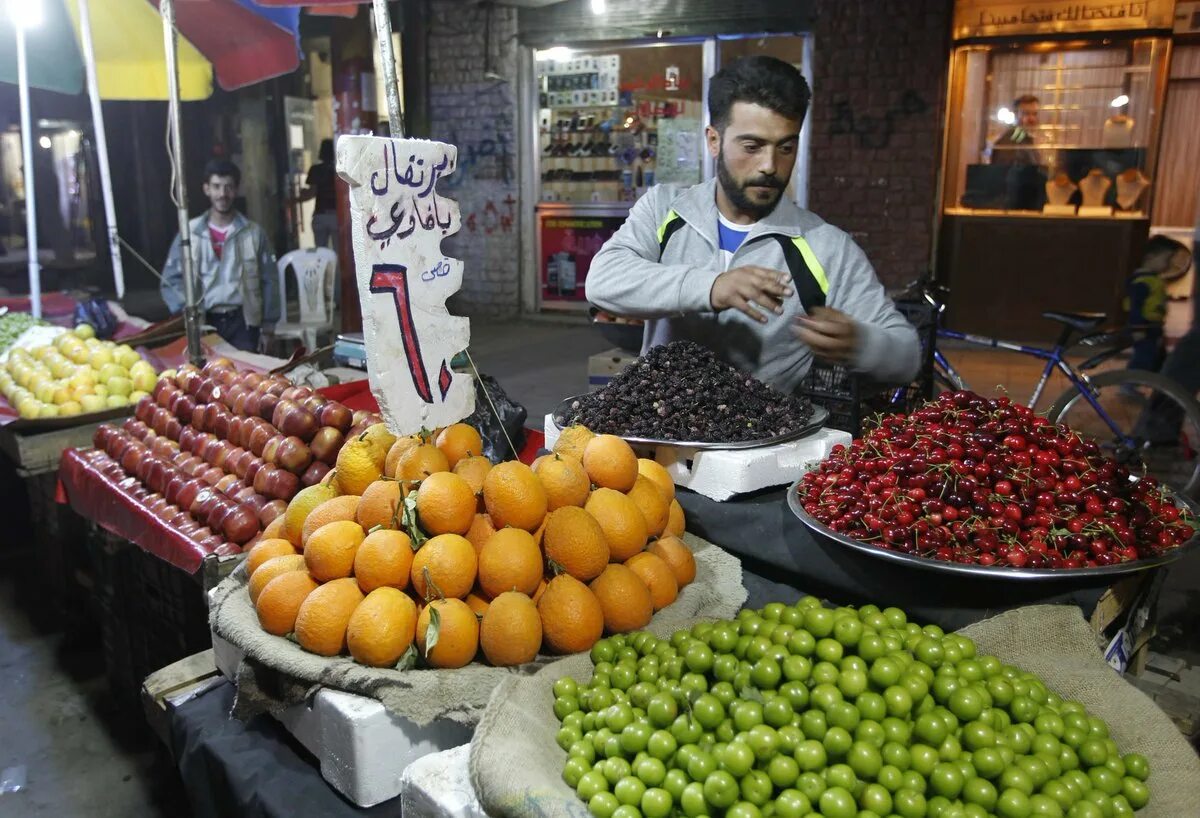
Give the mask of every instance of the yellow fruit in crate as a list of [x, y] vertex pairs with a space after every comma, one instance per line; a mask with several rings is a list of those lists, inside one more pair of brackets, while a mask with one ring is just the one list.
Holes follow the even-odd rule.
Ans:
[[128, 401], [126, 396], [118, 395], [109, 395], [106, 399], [106, 406], [109, 408], [119, 408], [128, 405]]
[[68, 358], [77, 365], [83, 365], [89, 363], [90, 351], [82, 344], [71, 348], [67, 354]]
[[59, 417], [61, 413], [60, 409], [57, 405], [51, 404], [42, 404], [38, 417], [41, 418], [50, 418]]
[[336, 487], [324, 484], [319, 484], [301, 489], [288, 504], [284, 517], [283, 536], [298, 547], [302, 544], [302, 531], [305, 520], [311, 511], [321, 504], [338, 496], [338, 492]]
[[107, 398], [109, 395], [108, 389], [106, 385], [98, 382], [92, 389], [94, 395], [103, 398]]
[[97, 381], [94, 371], [86, 367], [81, 367], [69, 377], [69, 383], [73, 386], [80, 386], [91, 387], [95, 385]]
[[57, 390], [55, 382], [47, 380], [40, 383], [32, 392], [38, 400], [44, 403], [52, 403], [54, 394]]
[[148, 372], [155, 375], [153, 367], [150, 363], [143, 359], [139, 359], [138, 361], [129, 367], [130, 375], [140, 372]]
[[65, 386], [60, 386], [55, 389], [52, 400], [56, 404], [61, 406], [63, 404], [74, 399], [70, 389]]
[[42, 361], [50, 352], [55, 351], [53, 347], [47, 345], [33, 348], [30, 353], [35, 360]]
[[85, 345], [91, 350], [99, 349], [104, 346], [104, 342], [99, 339], [93, 337], [84, 340]]
[[18, 411], [21, 417], [28, 419], [39, 417], [43, 404], [35, 398], [30, 397], [22, 400], [17, 406]]
[[51, 367], [51, 372], [55, 378], [64, 379], [73, 374], [75, 366], [65, 359], [54, 361]]
[[81, 414], [82, 410], [81, 404], [78, 401], [70, 400], [63, 403], [59, 406], [59, 411], [61, 416], [73, 416]]
[[73, 345], [79, 343], [79, 339], [71, 333], [65, 332], [54, 339], [52, 343], [54, 347], [60, 351], [63, 351]]
[[133, 390], [145, 393], [148, 393], [153, 390], [157, 379], [152, 370], [149, 373], [143, 370], [136, 373], [131, 371], [131, 382]]
[[120, 344], [114, 351], [114, 360], [127, 369], [131, 367], [142, 360], [140, 355], [133, 348], [126, 344]]
[[83, 411], [88, 413], [100, 411], [104, 409], [106, 405], [105, 398], [92, 394], [83, 396], [79, 401]]
[[128, 396], [132, 390], [132, 385], [129, 379], [125, 377], [112, 377], [105, 380], [110, 396], [120, 396], [124, 398]]
[[146, 397], [151, 393], [141, 390], [133, 390], [128, 397], [128, 401], [130, 405], [136, 405], [142, 398]]
[[114, 363], [102, 365], [97, 371], [96, 376], [98, 382], [106, 382], [112, 378], [117, 377], [127, 377], [127, 373], [124, 368]]
[[111, 351], [106, 348], [101, 347], [93, 350], [89, 358], [89, 362], [92, 367], [97, 370], [101, 370], [104, 366], [113, 364], [114, 360]]
[[380, 469], [382, 470], [388, 452], [397, 439], [395, 435], [391, 434], [384, 423], [376, 423], [366, 429], [364, 439], [372, 445], [375, 451]]
[[90, 339], [95, 338], [95, 330], [90, 324], [82, 323], [74, 328], [73, 332], [78, 338], [85, 339]]

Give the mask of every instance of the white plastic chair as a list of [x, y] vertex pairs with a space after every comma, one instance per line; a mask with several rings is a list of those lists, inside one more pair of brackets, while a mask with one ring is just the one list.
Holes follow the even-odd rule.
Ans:
[[[272, 335], [277, 338], [291, 338], [300, 340], [309, 351], [316, 349], [318, 332], [333, 332], [333, 295], [337, 277], [337, 257], [335, 252], [328, 248], [308, 248], [291, 251], [278, 259], [278, 290], [281, 308], [280, 322], [276, 324]], [[286, 282], [289, 267], [293, 272], [296, 280], [299, 310], [299, 319], [295, 321], [288, 320], [288, 306]]]

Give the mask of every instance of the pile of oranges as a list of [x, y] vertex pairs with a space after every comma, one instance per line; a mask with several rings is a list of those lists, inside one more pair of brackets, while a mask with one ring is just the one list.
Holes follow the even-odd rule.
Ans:
[[279, 636], [291, 635], [305, 650], [330, 657], [348, 652], [360, 664], [391, 668], [415, 658], [433, 668], [458, 668], [481, 656], [495, 666], [514, 666], [533, 660], [539, 652], [572, 653], [589, 650], [605, 632], [622, 633], [646, 627], [654, 612], [670, 604], [697, 573], [693, 555], [681, 539], [686, 523], [668, 472], [653, 460], [639, 459], [624, 440], [575, 427], [566, 430], [553, 451], [528, 466], [513, 460], [494, 465], [482, 455], [481, 435], [469, 425], [455, 424], [430, 435], [395, 438], [379, 423], [344, 444], [327, 479], [298, 493], [247, 556], [248, 589], [263, 630]]

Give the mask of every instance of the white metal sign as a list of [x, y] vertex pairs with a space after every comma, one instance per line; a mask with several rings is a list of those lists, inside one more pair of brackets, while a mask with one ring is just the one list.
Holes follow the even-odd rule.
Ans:
[[444, 256], [440, 242], [461, 227], [458, 204], [437, 194], [437, 181], [456, 170], [457, 147], [434, 141], [346, 135], [337, 140], [337, 165], [340, 176], [350, 185], [351, 226], [370, 383], [390, 431], [402, 435], [448, 425], [468, 416], [474, 409], [474, 389], [471, 377], [451, 371], [450, 361], [469, 344], [469, 319], [449, 315], [445, 301], [462, 286], [463, 262]]

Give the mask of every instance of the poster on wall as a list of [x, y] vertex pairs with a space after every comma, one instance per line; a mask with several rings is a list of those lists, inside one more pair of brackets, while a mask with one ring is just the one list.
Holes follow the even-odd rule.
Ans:
[[608, 239], [618, 230], [625, 220], [625, 215], [574, 215], [540, 214], [540, 278], [541, 300], [545, 307], [581, 305], [586, 303], [586, 280], [592, 259]]
[[657, 164], [656, 181], [661, 184], [666, 183], [685, 185], [698, 184], [701, 180], [701, 166], [703, 129], [699, 120], [687, 117], [660, 119], [658, 126]]

